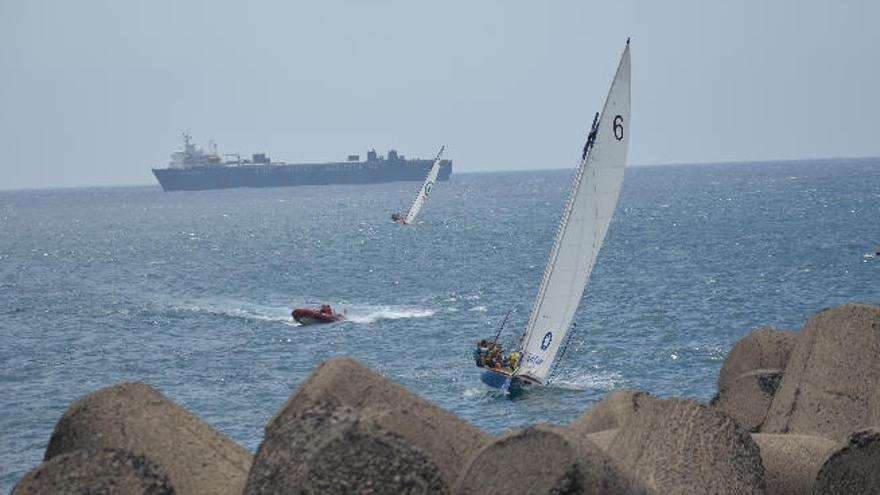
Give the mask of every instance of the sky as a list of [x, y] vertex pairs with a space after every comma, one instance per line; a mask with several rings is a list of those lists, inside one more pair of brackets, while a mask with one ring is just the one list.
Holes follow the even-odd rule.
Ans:
[[431, 158], [444, 143], [457, 172], [574, 168], [594, 112], [600, 110], [627, 36], [632, 38], [632, 128], [629, 159], [631, 165], [880, 156], [880, 3], [875, 0], [603, 1], [343, 0], [257, 0], [245, 2], [169, 0], [0, 0], [0, 189], [155, 184], [150, 168], [164, 167], [186, 131], [202, 146], [215, 139], [221, 153], [266, 153], [276, 160], [291, 162], [334, 161], [375, 148], [382, 154], [393, 147], [409, 157]]

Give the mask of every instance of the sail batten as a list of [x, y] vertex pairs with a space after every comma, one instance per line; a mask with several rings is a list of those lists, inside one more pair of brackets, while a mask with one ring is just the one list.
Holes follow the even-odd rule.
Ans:
[[437, 179], [439, 173], [442, 157], [445, 146], [440, 148], [440, 150], [413, 203], [409, 209], [405, 218], [405, 223], [410, 224], [412, 223], [422, 206], [427, 200], [430, 193]]
[[560, 347], [571, 325], [608, 228], [616, 205], [623, 179], [629, 138], [630, 100], [630, 70], [629, 43], [627, 43], [601, 113], [595, 123], [595, 137], [591, 137], [578, 168], [533, 308], [521, 344], [523, 353], [521, 364], [513, 374], [540, 383], [546, 381]]

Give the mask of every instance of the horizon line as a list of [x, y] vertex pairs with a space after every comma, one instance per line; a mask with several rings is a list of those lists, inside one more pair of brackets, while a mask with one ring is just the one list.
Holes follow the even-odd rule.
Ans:
[[[627, 164], [627, 168], [641, 168], [679, 166], [707, 166], [730, 165], [767, 164], [775, 163], [831, 161], [835, 160], [844, 161], [880, 160], [880, 154], [871, 156], [839, 157], [805, 158], [766, 159], [740, 161], [681, 162]], [[0, 192], [17, 192], [86, 189], [144, 187], [153, 186], [160, 187], [157, 182], [145, 183], [104, 184], [59, 186], [39, 186], [5, 189], [0, 187]], [[558, 168], [521, 169], [479, 170], [455, 171], [454, 175], [503, 173], [540, 172], [547, 172], [567, 170], [572, 167]], [[265, 189], [263, 188], [253, 188], [238, 187], [226, 189]], [[356, 184], [335, 184], [339, 185], [358, 185]], [[286, 186], [290, 187], [300, 187], [298, 186]]]

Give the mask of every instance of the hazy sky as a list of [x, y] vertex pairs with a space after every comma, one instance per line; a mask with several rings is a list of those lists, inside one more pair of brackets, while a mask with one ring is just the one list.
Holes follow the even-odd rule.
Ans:
[[265, 152], [279, 161], [333, 161], [374, 147], [382, 153], [394, 146], [407, 156], [429, 157], [444, 143], [457, 171], [574, 168], [594, 111], [599, 111], [627, 36], [632, 36], [632, 136], [629, 163], [647, 164], [880, 155], [880, 3], [876, 1], [510, 1], [247, 1], [0, 0], [0, 189], [155, 183], [149, 168], [165, 165], [185, 130], [201, 145], [216, 139], [222, 153]]

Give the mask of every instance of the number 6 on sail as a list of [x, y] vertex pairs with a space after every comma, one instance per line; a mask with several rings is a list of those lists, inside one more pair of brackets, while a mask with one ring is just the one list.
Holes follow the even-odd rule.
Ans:
[[481, 378], [485, 383], [514, 392], [529, 384], [545, 384], [581, 300], [616, 206], [624, 175], [629, 138], [630, 106], [630, 48], [628, 39], [601, 113], [594, 117], [572, 188], [528, 323], [520, 341], [520, 347], [506, 357], [502, 348], [495, 342], [480, 341], [474, 353], [477, 366], [482, 368]]

